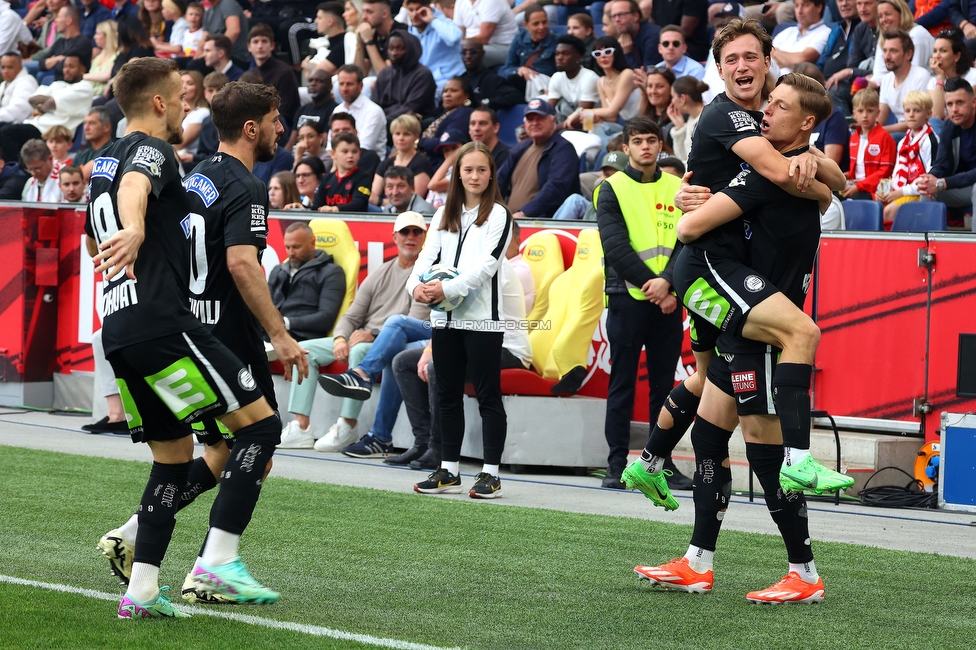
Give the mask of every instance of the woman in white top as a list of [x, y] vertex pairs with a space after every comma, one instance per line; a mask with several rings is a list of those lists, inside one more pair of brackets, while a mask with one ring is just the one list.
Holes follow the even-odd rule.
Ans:
[[202, 73], [194, 70], [186, 70], [181, 72], [181, 78], [185, 95], [185, 101], [191, 108], [190, 112], [185, 116], [182, 124], [183, 130], [183, 142], [177, 146], [179, 159], [185, 163], [192, 163], [199, 145], [197, 140], [203, 120], [210, 115], [210, 109], [205, 97]]
[[[438, 416], [441, 430], [441, 467], [426, 480], [415, 485], [415, 490], [422, 493], [458, 493], [462, 491], [459, 466], [464, 429], [464, 385], [468, 378], [474, 383], [483, 425], [484, 465], [469, 493], [472, 498], [495, 498], [501, 495], [498, 473], [505, 441], [507, 425], [500, 384], [501, 358], [504, 330], [500, 269], [511, 235], [511, 216], [503, 203], [490, 150], [480, 141], [464, 144], [458, 154], [445, 205], [433, 215], [424, 247], [407, 282], [407, 289], [418, 302], [436, 305], [445, 300], [464, 299], [454, 311], [431, 311], [433, 361], [437, 375]], [[460, 273], [452, 279], [422, 283], [421, 279], [434, 263], [456, 267]]]
[[97, 24], [94, 36], [95, 45], [100, 49], [100, 53], [93, 58], [89, 72], [83, 74], [83, 79], [91, 82], [94, 89], [95, 97], [104, 94], [106, 84], [111, 77], [111, 73], [118, 51], [118, 31], [117, 22], [113, 20], [107, 20]]
[[885, 66], [883, 53], [884, 31], [890, 29], [900, 29], [908, 33], [911, 38], [915, 48], [912, 63], [917, 66], [929, 70], [930, 61], [933, 50], [934, 38], [927, 29], [914, 23], [913, 15], [904, 0], [879, 0], [877, 10], [878, 14], [879, 34], [874, 61], [873, 76], [874, 82], [880, 85], [881, 77], [888, 72]]
[[933, 75], [928, 84], [927, 89], [933, 100], [933, 117], [943, 120], [946, 116], [945, 105], [945, 95], [943, 87], [946, 80], [957, 76], [964, 77], [971, 85], [976, 84], [976, 68], [973, 68], [974, 57], [966, 45], [960, 31], [954, 29], [943, 30], [935, 40], [930, 66]]
[[686, 164], [690, 151], [692, 136], [704, 107], [703, 94], [709, 90], [708, 85], [692, 76], [684, 76], [675, 80], [671, 88], [672, 100], [667, 109], [667, 113], [672, 124], [671, 135], [673, 143], [673, 150], [676, 157]]
[[618, 41], [614, 37], [604, 36], [596, 40], [592, 53], [597, 65], [597, 74], [601, 76], [596, 83], [602, 106], [592, 109], [595, 123], [607, 123], [607, 126], [595, 132], [610, 135], [621, 130], [608, 125], [618, 126], [619, 119], [625, 121], [639, 113], [641, 90], [634, 87], [634, 71], [628, 67], [625, 55]]

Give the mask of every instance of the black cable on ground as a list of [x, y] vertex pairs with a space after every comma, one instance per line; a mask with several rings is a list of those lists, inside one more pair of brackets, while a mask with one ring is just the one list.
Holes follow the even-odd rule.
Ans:
[[[861, 503], [868, 506], [898, 508], [937, 508], [937, 493], [923, 491], [921, 483], [910, 474], [902, 469], [894, 466], [889, 466], [880, 469], [873, 474], [867, 481], [864, 488], [858, 494]], [[911, 480], [905, 486], [892, 485], [882, 485], [874, 487], [869, 487], [870, 482], [881, 473], [887, 470], [895, 470], [902, 473]]]

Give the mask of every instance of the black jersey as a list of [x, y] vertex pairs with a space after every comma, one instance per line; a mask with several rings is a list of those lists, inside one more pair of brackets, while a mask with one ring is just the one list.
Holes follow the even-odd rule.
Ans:
[[[701, 114], [692, 139], [692, 144], [688, 162], [688, 169], [694, 172], [691, 183], [708, 187], [714, 194], [723, 189], [746, 167], [744, 162], [732, 152], [732, 148], [737, 142], [750, 137], [761, 137], [760, 124], [764, 114], [759, 111], [749, 111], [730, 100], [725, 93], [720, 93], [705, 108]], [[692, 245], [713, 253], [745, 260], [744, 226], [739, 218], [716, 228], [695, 241]]]
[[123, 272], [110, 279], [104, 277], [101, 314], [104, 347], [107, 354], [129, 345], [201, 327], [191, 313], [188, 304], [189, 211], [186, 193], [181, 185], [179, 170], [172, 145], [143, 133], [135, 132], [107, 146], [93, 162], [90, 184], [90, 201], [85, 229], [87, 234], [100, 244], [122, 229], [118, 208], [117, 193], [122, 176], [131, 172], [143, 174], [152, 182], [145, 217], [145, 237], [134, 266], [136, 280], [131, 279]]
[[245, 363], [251, 365], [259, 363], [267, 365], [261, 326], [245, 302], [227, 266], [226, 248], [238, 245], [255, 246], [259, 262], [266, 246], [267, 232], [268, 194], [266, 186], [237, 159], [225, 153], [217, 153], [196, 166], [183, 180], [190, 204], [190, 308], [194, 315], [211, 329], [212, 333]]
[[340, 177], [337, 171], [327, 173], [323, 178], [315, 193], [313, 203], [313, 210], [323, 206], [337, 206], [340, 212], [366, 212], [372, 184], [373, 174], [366, 171], [359, 167], [355, 167], [348, 175]]

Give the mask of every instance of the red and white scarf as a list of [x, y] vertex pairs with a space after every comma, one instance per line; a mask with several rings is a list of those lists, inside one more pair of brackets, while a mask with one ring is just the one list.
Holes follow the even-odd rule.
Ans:
[[921, 143], [934, 132], [927, 121], [923, 128], [917, 133], [909, 131], [899, 144], [893, 176], [892, 189], [899, 189], [913, 182], [919, 177], [927, 172], [923, 162], [920, 158], [919, 154]]

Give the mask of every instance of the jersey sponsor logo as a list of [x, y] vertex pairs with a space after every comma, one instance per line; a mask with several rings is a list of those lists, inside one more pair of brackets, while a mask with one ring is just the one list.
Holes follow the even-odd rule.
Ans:
[[192, 232], [191, 217], [188, 213], [181, 221], [180, 224], [186, 238], [189, 239]]
[[251, 232], [265, 232], [267, 228], [265, 207], [260, 204], [250, 204], [251, 215], [250, 228]]
[[757, 124], [755, 119], [747, 111], [730, 111], [728, 116], [732, 123], [732, 127], [738, 132], [751, 131], [757, 130]]
[[241, 388], [247, 391], [253, 391], [256, 385], [252, 375], [246, 368], [242, 368], [239, 372], [238, 377], [238, 382]]
[[745, 169], [730, 181], [728, 187], [732, 188], [737, 187], [744, 186], [748, 177], [751, 172], [751, 169]]
[[371, 191], [371, 189], [364, 186], [359, 186], [357, 189], [359, 192], [367, 196], [369, 196]]
[[94, 160], [91, 174], [91, 178], [102, 178], [113, 181], [119, 164], [119, 160], [111, 157], [99, 157]]
[[301, 115], [298, 120], [295, 128], [298, 129], [307, 124], [316, 124], [320, 122], [320, 117], [316, 115]]
[[735, 393], [744, 393], [756, 391], [756, 375], [755, 371], [747, 371], [745, 372], [734, 372], [730, 373], [733, 389]]
[[878, 156], [881, 151], [880, 144], [869, 144], [867, 151], [870, 155], [874, 156]]
[[751, 222], [748, 220], [743, 220], [744, 236], [745, 240], [750, 240], [753, 233]]
[[142, 145], [136, 151], [135, 155], [130, 164], [138, 165], [147, 169], [152, 176], [161, 177], [161, 168], [165, 161], [165, 154], [153, 146], [149, 145]]
[[743, 285], [744, 284], [745, 289], [753, 293], [757, 293], [765, 288], [765, 282], [759, 275], [750, 275], [745, 278]]
[[203, 200], [205, 206], [209, 208], [219, 197], [219, 193], [213, 182], [205, 175], [198, 173], [193, 173], [182, 182], [183, 186], [186, 191], [196, 194]]

